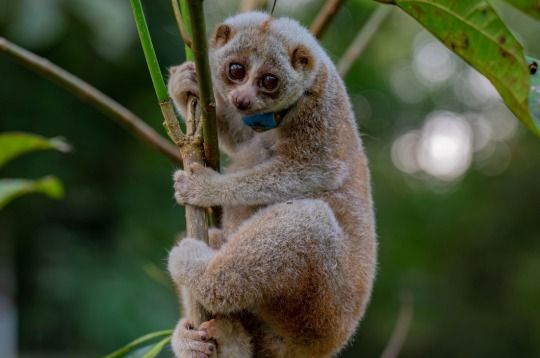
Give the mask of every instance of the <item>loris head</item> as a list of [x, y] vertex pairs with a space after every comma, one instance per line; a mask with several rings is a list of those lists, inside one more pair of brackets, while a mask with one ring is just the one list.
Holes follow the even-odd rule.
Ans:
[[311, 85], [322, 63], [327, 57], [316, 41], [309, 32], [295, 21], [286, 18], [274, 19], [267, 14], [259, 12], [242, 13], [229, 19], [215, 29], [210, 42], [210, 57], [216, 89], [224, 100], [228, 101], [231, 107], [244, 116], [279, 112], [287, 109], [294, 105]]

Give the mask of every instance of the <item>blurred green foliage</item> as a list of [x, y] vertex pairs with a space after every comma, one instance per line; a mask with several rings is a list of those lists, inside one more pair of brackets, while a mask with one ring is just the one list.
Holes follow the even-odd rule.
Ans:
[[[57, 150], [62, 152], [66, 152], [70, 150], [69, 145], [60, 138], [47, 139], [33, 134], [17, 132], [0, 133], [0, 169], [10, 161], [22, 155], [33, 151], [46, 150]], [[58, 178], [52, 176], [48, 176], [37, 180], [22, 179], [0, 178], [0, 210], [13, 200], [21, 196], [34, 193], [41, 193], [53, 198], [58, 199], [62, 197], [64, 193], [63, 185]]]
[[[395, 10], [346, 80], [370, 162], [380, 244], [379, 271], [371, 303], [354, 341], [342, 357], [378, 357], [388, 340], [398, 312], [401, 293], [410, 293], [414, 301], [413, 323], [401, 357], [540, 357], [540, 282], [537, 277], [540, 270], [540, 141], [516, 122], [475, 72], [448, 52], [406, 15]], [[11, 298], [16, 306], [19, 356], [99, 356], [148, 332], [172, 328], [179, 316], [174, 290], [151, 278], [144, 269], [152, 264], [164, 270], [166, 254], [183, 228], [183, 209], [173, 202], [171, 175], [175, 166], [92, 108], [5, 57], [0, 57], [0, 131], [24, 130], [48, 137], [60, 135], [69, 138], [75, 150], [70, 156], [37, 153], [15, 161], [0, 171], [1, 177], [31, 177], [44, 172], [55, 172], [67, 186], [66, 198], [58, 202], [39, 197], [21, 198], [0, 213], [0, 293]], [[131, 17], [128, 1], [82, 0], [8, 0], [0, 5], [0, 34], [36, 52], [97, 86], [144, 118], [162, 134], [161, 117]], [[406, 133], [420, 141], [415, 150], [430, 148], [429, 134], [433, 124], [448, 122], [466, 130], [469, 148], [465, 169], [452, 176], [439, 176], [422, 157], [410, 167], [392, 152]], [[183, 49], [168, 1], [156, 1], [145, 5], [155, 47], [163, 69], [183, 61]], [[375, 6], [370, 0], [348, 1], [322, 42], [333, 59], [338, 59]], [[494, 5], [533, 57], [540, 58], [537, 22], [499, 1]], [[308, 25], [322, 1], [277, 2], [276, 15], [290, 15]], [[237, 11], [231, 1], [207, 0], [208, 26]], [[431, 121], [442, 113], [453, 113], [450, 122]]]

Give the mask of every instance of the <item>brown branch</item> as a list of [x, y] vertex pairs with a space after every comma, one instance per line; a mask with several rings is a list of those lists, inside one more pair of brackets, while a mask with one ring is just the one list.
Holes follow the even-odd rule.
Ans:
[[316, 38], [320, 39], [322, 37], [331, 21], [333, 20], [341, 6], [342, 6], [345, 0], [327, 0], [317, 16], [311, 25], [310, 30]]
[[154, 148], [176, 163], [182, 163], [180, 154], [173, 144], [170, 143], [149, 126], [140, 118], [126, 108], [86, 82], [54, 64], [44, 58], [14, 44], [0, 36], [0, 51], [12, 57], [18, 62], [39, 74], [59, 84], [70, 92], [86, 102], [91, 104], [103, 113], [123, 126], [129, 131], [145, 143]]
[[380, 358], [396, 358], [401, 350], [401, 349], [409, 331], [413, 317], [413, 297], [409, 294], [405, 294], [401, 299], [399, 314], [390, 338]]
[[338, 71], [343, 78], [348, 73], [352, 66], [362, 54], [369, 44], [386, 18], [387, 18], [392, 9], [390, 6], [379, 6], [370, 16], [368, 20], [358, 33], [354, 40], [347, 49], [345, 53], [337, 65]]

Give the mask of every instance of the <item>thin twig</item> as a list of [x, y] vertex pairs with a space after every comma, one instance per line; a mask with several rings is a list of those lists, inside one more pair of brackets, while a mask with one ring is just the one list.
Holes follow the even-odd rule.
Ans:
[[240, 11], [242, 12], [246, 12], [253, 11], [259, 9], [266, 9], [267, 7], [268, 0], [242, 0], [240, 6]]
[[338, 71], [343, 78], [348, 73], [352, 66], [362, 54], [367, 47], [382, 24], [391, 12], [392, 8], [389, 6], [379, 6], [371, 15], [368, 20], [358, 33], [354, 40], [347, 49], [345, 53], [337, 65]]
[[178, 28], [185, 45], [190, 48], [192, 44], [192, 40], [190, 35], [184, 25], [183, 17], [178, 1], [180, 0], [172, 0], [172, 5], [174, 13]]
[[401, 299], [399, 314], [390, 338], [380, 358], [396, 358], [401, 350], [401, 349], [409, 331], [413, 317], [413, 297], [409, 294], [405, 294]]
[[310, 30], [316, 38], [320, 39], [322, 37], [331, 21], [333, 20], [341, 6], [342, 6], [345, 0], [327, 0], [317, 16], [311, 25]]
[[129, 131], [145, 143], [156, 149], [175, 163], [181, 163], [181, 156], [177, 149], [169, 142], [148, 125], [140, 118], [126, 108], [83, 80], [52, 63], [46, 59], [14, 44], [0, 36], [0, 51], [10, 56], [20, 63], [39, 74], [57, 83], [84, 101], [89, 103], [94, 106], [103, 113], [123, 126]]

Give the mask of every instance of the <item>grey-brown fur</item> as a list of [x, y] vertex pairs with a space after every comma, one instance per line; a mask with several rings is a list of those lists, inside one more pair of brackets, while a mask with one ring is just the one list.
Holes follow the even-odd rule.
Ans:
[[[202, 206], [224, 206], [223, 229], [211, 231], [210, 247], [200, 241], [188, 238], [182, 240], [169, 254], [169, 270], [176, 284], [188, 289], [191, 296], [218, 318], [193, 328], [185, 318], [180, 322], [173, 337], [173, 349], [178, 357], [209, 357], [216, 353], [221, 357], [328, 357], [338, 352], [350, 338], [363, 315], [371, 292], [376, 267], [376, 246], [368, 167], [346, 91], [333, 64], [309, 32], [291, 19], [271, 19], [264, 13], [246, 13], [231, 18], [217, 28], [211, 39], [210, 57], [215, 88], [220, 146], [232, 159], [224, 175], [198, 165], [174, 173], [175, 196], [178, 202]], [[170, 70], [169, 91], [180, 112], [184, 114], [188, 93], [198, 94], [193, 64], [187, 63]], [[275, 112], [289, 109], [278, 128], [257, 134], [242, 123], [242, 116], [260, 112]], [[267, 72], [279, 76], [279, 87], [274, 93], [261, 93], [260, 79]], [[231, 61], [245, 64], [246, 75], [241, 81], [231, 82]], [[189, 316], [192, 302], [184, 302]]]

